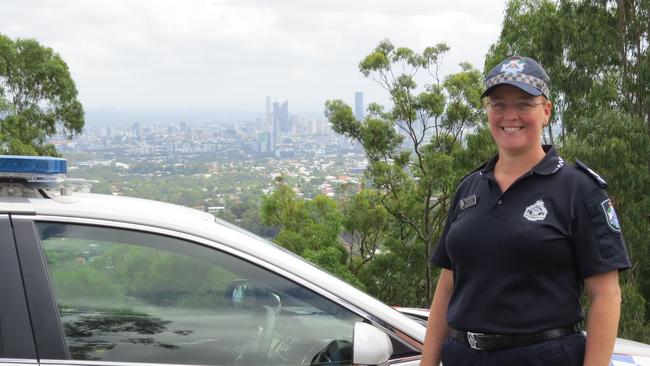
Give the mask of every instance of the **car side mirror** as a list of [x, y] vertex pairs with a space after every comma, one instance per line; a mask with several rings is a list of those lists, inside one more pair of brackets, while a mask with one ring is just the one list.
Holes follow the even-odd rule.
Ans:
[[393, 352], [392, 344], [390, 339], [386, 333], [372, 325], [362, 322], [356, 322], [354, 326], [353, 337], [353, 365], [357, 366], [386, 365]]

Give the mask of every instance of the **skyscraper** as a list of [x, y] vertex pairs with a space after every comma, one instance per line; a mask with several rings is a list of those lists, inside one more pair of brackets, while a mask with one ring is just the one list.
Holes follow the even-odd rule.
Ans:
[[364, 109], [363, 92], [355, 92], [355, 110], [354, 108], [355, 117], [357, 120], [362, 121], [364, 117]]
[[288, 104], [288, 100], [281, 103], [276, 101], [272, 103], [272, 98], [269, 96], [266, 97], [266, 122], [269, 133], [269, 141], [270, 151], [277, 151], [277, 144], [280, 138], [280, 133], [289, 133], [291, 130], [291, 122], [289, 117]]
[[266, 96], [266, 125], [269, 126], [272, 124], [273, 115], [272, 114], [272, 99], [270, 96]]
[[274, 107], [273, 112], [274, 119], [277, 119], [279, 126], [279, 131], [282, 133], [286, 133], [290, 132], [291, 128], [290, 120], [289, 118], [288, 101], [284, 101], [282, 104], [278, 103], [274, 103]]

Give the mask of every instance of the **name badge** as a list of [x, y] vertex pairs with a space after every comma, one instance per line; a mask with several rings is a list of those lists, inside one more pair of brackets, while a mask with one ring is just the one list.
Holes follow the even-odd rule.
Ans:
[[463, 210], [470, 207], [475, 206], [477, 203], [477, 199], [476, 195], [472, 195], [461, 199], [460, 204], [460, 209]]

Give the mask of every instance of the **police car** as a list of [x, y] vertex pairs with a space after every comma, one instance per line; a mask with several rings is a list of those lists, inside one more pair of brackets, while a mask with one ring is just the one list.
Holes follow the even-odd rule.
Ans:
[[[4, 156], [0, 160], [0, 321], [0, 366], [49, 365], [53, 366], [222, 365], [250, 366], [267, 365], [418, 365], [426, 328], [397, 311], [305, 261], [288, 251], [201, 211], [149, 200], [74, 192], [65, 182], [66, 160], [57, 158]], [[633, 352], [614, 356], [632, 355], [637, 365], [650, 365]], [[619, 357], [614, 365], [626, 364]]]
[[220, 220], [208, 213], [175, 205], [141, 199], [73, 192], [65, 183], [66, 161], [58, 158], [3, 156], [0, 160], [0, 332], [0, 365], [102, 365], [313, 365], [418, 365], [425, 328], [400, 313], [284, 249]]

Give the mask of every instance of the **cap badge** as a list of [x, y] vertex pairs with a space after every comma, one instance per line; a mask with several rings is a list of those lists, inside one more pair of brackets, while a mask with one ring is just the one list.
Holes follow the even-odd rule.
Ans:
[[602, 208], [609, 228], [613, 231], [617, 233], [621, 233], [621, 230], [617, 215], [611, 202], [609, 198], [601, 203]]
[[513, 59], [508, 62], [503, 64], [501, 68], [501, 72], [504, 73], [519, 73], [523, 72], [524, 67], [526, 64], [523, 60], [517, 59]]
[[539, 221], [544, 220], [548, 212], [544, 205], [544, 201], [540, 199], [533, 204], [527, 207], [524, 212], [523, 217], [530, 221]]

